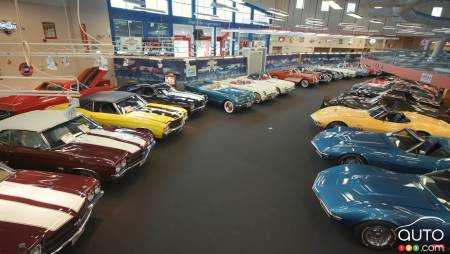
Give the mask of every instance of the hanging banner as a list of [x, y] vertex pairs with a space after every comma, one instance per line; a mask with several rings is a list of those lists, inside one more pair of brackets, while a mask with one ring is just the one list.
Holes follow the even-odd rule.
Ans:
[[81, 38], [82, 43], [85, 44], [85, 50], [86, 54], [90, 49], [89, 46], [89, 42], [88, 37], [86, 33], [87, 33], [86, 26], [84, 23], [82, 23], [80, 28]]

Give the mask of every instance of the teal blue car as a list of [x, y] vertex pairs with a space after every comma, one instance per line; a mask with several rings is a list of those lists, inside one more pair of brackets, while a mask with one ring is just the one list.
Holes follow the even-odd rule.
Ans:
[[205, 83], [207, 84], [195, 85], [185, 85], [185, 90], [196, 93], [199, 93], [208, 96], [208, 103], [217, 106], [222, 107], [226, 113], [232, 113], [239, 109], [248, 108], [252, 107], [256, 99], [254, 93], [246, 90], [224, 86], [218, 83]]

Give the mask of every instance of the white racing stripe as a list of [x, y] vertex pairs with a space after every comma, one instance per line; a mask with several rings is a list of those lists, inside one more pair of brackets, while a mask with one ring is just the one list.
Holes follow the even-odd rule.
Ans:
[[32, 200], [40, 202], [59, 206], [64, 207], [71, 209], [77, 213], [85, 201], [85, 198], [78, 195], [61, 191], [35, 186], [7, 181], [0, 182], [0, 194]]
[[140, 145], [140, 146], [144, 146], [146, 143], [147, 142], [143, 139], [137, 136], [127, 133], [113, 132], [102, 129], [92, 129], [90, 132], [90, 133], [99, 135], [106, 136], [119, 139], [130, 142], [136, 143]]
[[139, 146], [130, 144], [123, 142], [114, 140], [110, 138], [96, 136], [87, 134], [84, 134], [77, 137], [76, 136], [75, 142], [78, 143], [82, 143], [95, 145], [102, 146], [119, 149], [124, 150], [131, 153], [135, 153], [141, 149]]
[[0, 221], [18, 224], [33, 226], [43, 228], [47, 230], [56, 231], [73, 217], [69, 214], [61, 211], [51, 209], [8, 200], [0, 200]]

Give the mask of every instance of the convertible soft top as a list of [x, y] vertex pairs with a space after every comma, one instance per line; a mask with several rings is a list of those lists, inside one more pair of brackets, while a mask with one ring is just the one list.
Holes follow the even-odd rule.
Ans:
[[90, 102], [104, 102], [113, 103], [118, 102], [131, 96], [136, 95], [133, 93], [121, 91], [102, 91], [104, 92], [100, 92], [81, 97], [80, 100], [80, 104], [83, 105]]

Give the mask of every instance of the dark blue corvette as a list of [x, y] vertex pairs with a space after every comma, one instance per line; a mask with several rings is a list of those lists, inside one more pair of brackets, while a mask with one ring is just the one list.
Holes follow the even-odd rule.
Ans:
[[314, 137], [311, 142], [320, 156], [325, 159], [336, 161], [342, 164], [367, 164], [384, 168], [400, 173], [423, 174], [437, 170], [450, 169], [450, 139], [426, 136], [421, 136], [412, 130], [408, 129], [393, 133], [375, 133], [360, 131], [355, 129], [344, 127], [338, 127], [323, 131]]
[[329, 217], [353, 229], [356, 235], [365, 246], [374, 249], [384, 249], [390, 247], [396, 242], [403, 244], [428, 243], [441, 248], [450, 243], [450, 170], [437, 171], [425, 175], [401, 174], [371, 166], [354, 164], [333, 167], [319, 173], [313, 185], [313, 190], [319, 200], [322, 207]]

